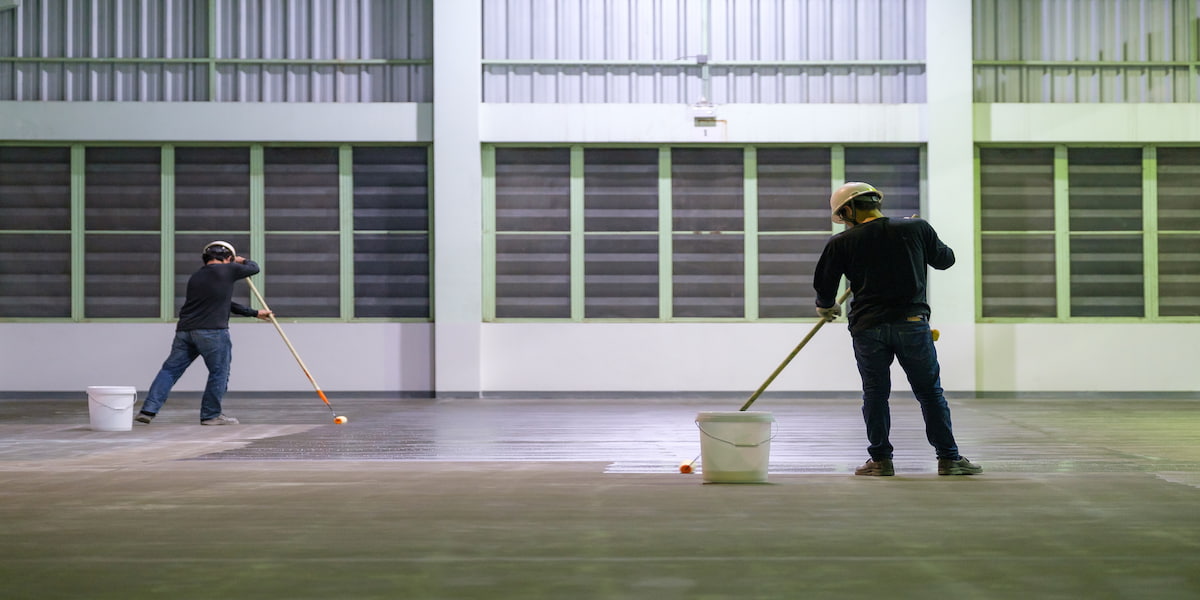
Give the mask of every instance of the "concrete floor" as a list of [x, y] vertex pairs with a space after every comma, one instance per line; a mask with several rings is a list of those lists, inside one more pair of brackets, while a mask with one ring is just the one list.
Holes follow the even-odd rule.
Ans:
[[774, 413], [777, 423], [768, 485], [703, 484], [700, 475], [679, 475], [676, 467], [699, 453], [696, 412], [736, 410], [743, 398], [421, 400], [330, 396], [350, 424], [333, 426], [329, 411], [312, 395], [226, 398], [226, 411], [245, 423], [235, 427], [199, 427], [196, 396], [175, 396], [154, 424], [127, 432], [92, 432], [84, 394], [0, 400], [0, 598], [288, 598], [555, 599], [849, 598], [1195, 599], [1200, 592], [1200, 398], [951, 398], [959, 447], [987, 471], [978, 477], [938, 477], [914, 401], [905, 393], [893, 400], [897, 478], [856, 478], [849, 473], [866, 458], [857, 400], [846, 398], [760, 399], [755, 409]]

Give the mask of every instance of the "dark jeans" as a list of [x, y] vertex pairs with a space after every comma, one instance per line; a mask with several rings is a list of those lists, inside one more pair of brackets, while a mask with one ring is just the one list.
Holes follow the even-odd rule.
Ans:
[[172, 387], [196, 358], [202, 356], [209, 373], [201, 404], [200, 420], [213, 419], [222, 413], [221, 401], [227, 389], [232, 353], [231, 340], [228, 329], [205, 329], [176, 332], [169, 355], [152, 383], [141, 411], [155, 414], [162, 408]]
[[935, 448], [937, 458], [959, 459], [958, 449], [952, 432], [951, 415], [940, 384], [940, 368], [928, 323], [923, 320], [886, 323], [853, 335], [853, 345], [863, 389], [863, 414], [869, 443], [868, 452], [873, 460], [892, 459], [893, 447], [889, 440], [891, 422], [888, 402], [891, 390], [891, 365], [894, 358], [898, 358], [921, 409], [928, 441]]

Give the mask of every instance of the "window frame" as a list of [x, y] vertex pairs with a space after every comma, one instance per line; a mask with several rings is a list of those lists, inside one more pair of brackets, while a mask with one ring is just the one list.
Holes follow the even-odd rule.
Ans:
[[[1184, 230], [1160, 230], [1158, 219], [1158, 176], [1157, 149], [1165, 147], [1198, 147], [1194, 144], [1135, 144], [1131, 143], [1081, 144], [1010, 143], [1006, 144], [974, 144], [975, 230], [975, 277], [976, 323], [1200, 323], [1200, 316], [1161, 316], [1160, 309], [1159, 237], [1165, 235], [1197, 235]], [[984, 231], [982, 222], [983, 200], [981, 151], [985, 148], [1033, 149], [1053, 148], [1053, 168], [1054, 220], [1052, 227], [1054, 243], [1056, 317], [1001, 317], [984, 315], [983, 240], [990, 235], [1044, 235], [1052, 230]], [[1112, 231], [1070, 230], [1069, 150], [1081, 148], [1141, 148], [1142, 227], [1137, 230]], [[1071, 257], [1070, 246], [1072, 236], [1136, 236], [1141, 239], [1142, 259], [1142, 297], [1145, 309], [1143, 316], [1071, 316]]]
[[[211, 235], [215, 238], [233, 234], [250, 237], [250, 244], [244, 253], [260, 259], [268, 234], [297, 232], [272, 232], [265, 229], [265, 214], [263, 154], [266, 147], [335, 148], [338, 154], [338, 224], [335, 230], [312, 233], [321, 236], [338, 235], [339, 288], [336, 295], [339, 303], [339, 317], [291, 317], [298, 322], [432, 322], [434, 315], [433, 257], [434, 247], [433, 210], [433, 152], [430, 144], [270, 143], [161, 143], [157, 142], [95, 143], [9, 142], [4, 147], [66, 147], [70, 149], [70, 317], [10, 317], [0, 315], [0, 322], [176, 322], [176, 254], [180, 249], [176, 248], [175, 199], [175, 149], [180, 147], [249, 148], [250, 229], [246, 231], [185, 231], [185, 235]], [[159, 248], [159, 315], [155, 317], [90, 317], [85, 314], [86, 248], [87, 231], [85, 217], [86, 153], [89, 148], [158, 148], [160, 152], [161, 180], [160, 221], [157, 229], [124, 232], [98, 231], [102, 235], [121, 233], [157, 235]], [[422, 230], [355, 230], [353, 216], [354, 206], [353, 149], [367, 146], [388, 146], [421, 147], [425, 149], [426, 183], [426, 228]], [[356, 234], [425, 235], [427, 242], [428, 280], [426, 294], [428, 309], [425, 317], [355, 317], [354, 238]], [[261, 275], [255, 282], [269, 302], [269, 286]], [[28, 234], [25, 230], [0, 230], [0, 236]], [[246, 293], [251, 306], [261, 308], [260, 303]]]
[[[828, 230], [764, 231], [759, 227], [758, 174], [758, 150], [764, 148], [827, 148], [830, 152], [830, 191], [844, 183], [846, 174], [846, 149], [851, 148], [904, 148], [918, 151], [918, 199], [921, 212], [926, 205], [927, 187], [926, 166], [927, 146], [923, 144], [617, 144], [556, 144], [503, 143], [482, 145], [481, 152], [483, 183], [483, 321], [507, 323], [538, 322], [563, 322], [639, 323], [666, 322], [808, 322], [811, 317], [761, 317], [760, 312], [760, 238], [789, 236], [827, 239], [845, 228], [830, 221]], [[496, 219], [496, 150], [511, 148], [565, 148], [571, 152], [570, 230], [553, 235], [569, 234], [570, 243], [570, 317], [550, 318], [513, 318], [497, 316], [496, 239], [506, 235], [548, 234], [543, 231], [498, 231]], [[672, 226], [672, 198], [671, 151], [676, 148], [711, 148], [740, 149], [743, 153], [743, 229], [723, 231], [719, 234], [740, 235], [743, 241], [743, 315], [736, 317], [682, 317], [673, 315], [673, 243], [676, 235], [694, 232], [674, 230]], [[658, 149], [658, 227], [656, 231], [634, 232], [585, 232], [584, 227], [584, 150], [593, 148]], [[658, 317], [585, 317], [585, 235], [626, 235], [632, 233], [658, 236]]]

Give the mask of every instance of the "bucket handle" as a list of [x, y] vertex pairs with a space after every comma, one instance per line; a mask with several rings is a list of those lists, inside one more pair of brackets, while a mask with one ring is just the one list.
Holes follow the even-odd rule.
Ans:
[[[109, 409], [114, 410], [125, 410], [123, 409], [118, 409], [115, 407], [107, 404], [98, 398], [99, 397], [89, 395], [89, 399]], [[136, 388], [133, 395], [134, 397], [132, 406], [135, 407], [137, 406], [137, 394]]]
[[777, 422], [772, 422], [771, 433], [768, 438], [759, 442], [751, 444], [740, 444], [717, 437], [706, 431], [699, 420], [696, 420], [695, 423], [702, 434], [714, 440], [722, 442], [736, 448], [751, 448], [760, 446], [773, 440], [778, 434], [778, 429]]

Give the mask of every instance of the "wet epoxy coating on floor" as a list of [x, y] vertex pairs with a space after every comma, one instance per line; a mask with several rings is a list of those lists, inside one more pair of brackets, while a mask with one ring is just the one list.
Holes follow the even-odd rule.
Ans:
[[225, 408], [244, 425], [201, 428], [195, 397], [175, 396], [152, 425], [125, 432], [90, 431], [86, 396], [0, 400], [0, 598], [21, 598], [1011, 598], [1197, 598], [1200, 590], [1200, 399], [1027, 398], [951, 399], [961, 452], [986, 468], [981, 477], [938, 477], [915, 402], [899, 392], [893, 402], [897, 477], [865, 478], [849, 475], [866, 457], [858, 401], [846, 398], [762, 399], [753, 407], [776, 416], [768, 485], [712, 485], [676, 469], [701, 451], [694, 418], [699, 411], [736, 410], [742, 399], [460, 399], [330, 398], [351, 423], [338, 426], [319, 400], [300, 393], [268, 398], [229, 396]]

